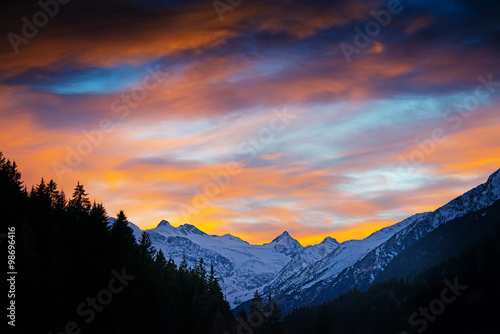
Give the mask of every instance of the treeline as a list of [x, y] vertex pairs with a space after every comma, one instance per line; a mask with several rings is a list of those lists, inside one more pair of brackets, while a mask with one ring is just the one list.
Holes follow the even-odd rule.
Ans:
[[276, 299], [269, 293], [265, 296], [257, 290], [254, 294], [248, 309], [248, 311], [244, 308], [240, 308], [236, 319], [237, 323], [237, 327], [236, 330], [238, 334], [248, 333], [259, 334], [280, 334], [284, 333], [280, 324], [282, 317], [282, 310], [278, 307]]
[[[416, 275], [411, 279], [393, 278], [374, 284], [366, 291], [362, 292], [355, 289], [346, 294], [321, 305], [296, 309], [286, 316], [283, 322], [283, 330], [291, 334], [361, 333], [365, 334], [452, 333], [489, 333], [498, 332], [498, 317], [500, 294], [500, 200], [490, 207], [480, 212], [469, 215], [469, 224], [481, 228], [488, 224], [488, 235], [462, 252]], [[450, 229], [460, 227], [441, 225], [435, 233], [427, 239], [437, 242], [446, 239], [445, 235]]]
[[148, 234], [144, 232], [137, 243], [124, 212], [119, 212], [114, 223], [110, 226], [106, 209], [101, 203], [91, 202], [83, 186], [79, 182], [70, 197], [58, 189], [56, 182], [42, 180], [28, 191], [21, 180], [21, 175], [15, 163], [8, 160], [0, 152], [0, 209], [3, 217], [1, 233], [6, 233], [8, 226], [14, 226], [16, 233], [16, 314], [16, 332], [23, 333], [172, 333], [221, 333], [234, 330], [234, 321], [229, 305], [225, 300], [213, 267], [208, 273], [202, 260], [192, 268], [188, 268], [186, 260], [178, 265], [153, 248]]

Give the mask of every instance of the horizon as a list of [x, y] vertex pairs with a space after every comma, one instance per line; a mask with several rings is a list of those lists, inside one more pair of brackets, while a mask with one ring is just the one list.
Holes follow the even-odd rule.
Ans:
[[188, 223], [211, 235], [232, 234], [252, 244], [262, 244], [286, 230], [304, 246], [320, 243], [327, 235], [341, 242], [360, 239], [417, 213], [432, 211], [480, 184], [500, 166], [500, 73], [494, 4], [483, 1], [392, 1], [357, 0], [352, 2], [240, 1], [223, 10], [209, 1], [115, 1], [75, 0], [49, 8], [28, 0], [5, 5], [9, 14], [0, 24], [4, 37], [0, 46], [0, 149], [8, 159], [16, 161], [27, 187], [52, 178], [69, 196], [79, 181], [93, 200], [103, 203], [112, 218], [122, 208], [130, 221], [145, 231], [164, 219], [177, 226]]
[[[204, 233], [211, 236], [216, 236], [221, 237], [225, 235], [230, 235], [238, 238], [252, 245], [259, 246], [271, 243], [275, 239], [280, 236], [286, 233], [293, 239], [299, 242], [302, 247], [313, 246], [319, 244], [328, 238], [332, 238], [333, 239], [341, 244], [347, 241], [351, 241], [362, 240], [367, 238], [373, 234], [387, 227], [389, 227], [399, 223], [415, 215], [436, 211], [434, 210], [430, 211], [412, 213], [403, 219], [394, 223], [380, 228], [363, 237], [359, 238], [345, 239], [340, 239], [333, 235], [320, 236], [316, 237], [321, 241], [312, 243], [306, 244], [302, 242], [291, 233], [285, 230], [278, 234], [273, 237], [271, 236], [271, 240], [260, 243], [253, 243], [248, 241], [244, 238], [235, 234], [229, 232], [222, 234], [213, 234], [207, 233], [195, 225], [188, 223], [180, 224], [176, 226], [169, 221], [165, 219], [163, 219], [153, 227], [144, 229], [139, 227], [133, 222], [129, 220], [129, 222], [140, 228], [142, 231], [146, 231], [153, 230], [159, 227], [163, 222], [167, 222], [171, 226], [177, 229], [180, 227], [185, 225], [192, 226]], [[487, 182], [489, 177], [495, 173], [500, 172], [500, 168], [490, 174], [484, 182], [477, 185], [470, 189], [465, 190], [463, 193], [447, 202], [440, 205], [436, 208], [436, 210], [447, 204], [451, 201], [460, 196], [477, 187], [478, 186]], [[114, 219], [114, 217], [109, 217]]]

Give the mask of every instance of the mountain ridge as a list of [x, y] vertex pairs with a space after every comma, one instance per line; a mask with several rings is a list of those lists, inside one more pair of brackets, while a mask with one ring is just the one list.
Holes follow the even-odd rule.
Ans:
[[[414, 215], [398, 223], [375, 232], [364, 240], [370, 239], [384, 231], [400, 227], [400, 229], [379, 245], [358, 258], [356, 262], [349, 265], [336, 272], [328, 271], [316, 268], [320, 275], [315, 275], [311, 268], [307, 274], [300, 273], [308, 278], [290, 286], [278, 285], [269, 287], [281, 292], [281, 302], [287, 310], [303, 305], [318, 304], [344, 293], [355, 287], [363, 289], [367, 288], [399, 252], [412, 245], [425, 235], [444, 223], [473, 212], [486, 208], [500, 199], [500, 169], [488, 177], [487, 181], [457, 197], [434, 211]], [[330, 254], [322, 260], [322, 268], [328, 268], [338, 257]], [[301, 290], [293, 289], [297, 284], [302, 286]]]
[[[227, 234], [222, 236], [210, 235], [189, 224], [185, 224], [175, 228], [167, 220], [162, 220], [156, 228], [147, 230], [151, 237], [155, 248], [164, 252], [167, 257], [172, 257], [177, 264], [184, 255], [192, 266], [202, 257], [207, 265], [213, 264], [220, 277], [221, 285], [229, 302], [234, 307], [251, 298], [255, 290], [274, 293], [285, 311], [301, 306], [324, 302], [326, 298], [333, 298], [354, 287], [367, 288], [375, 279], [399, 253], [442, 224], [467, 214], [484, 208], [500, 199], [500, 169], [488, 177], [487, 181], [455, 198], [434, 211], [415, 214], [395, 224], [383, 228], [360, 240], [348, 240], [341, 243], [328, 235], [321, 243], [304, 247], [286, 231], [274, 238], [271, 242], [260, 245], [253, 245], [237, 237]], [[136, 239], [141, 230], [132, 224]]]

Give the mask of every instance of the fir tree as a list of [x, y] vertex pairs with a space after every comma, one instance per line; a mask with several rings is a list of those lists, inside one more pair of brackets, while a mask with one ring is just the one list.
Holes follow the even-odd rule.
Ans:
[[205, 281], [206, 277], [206, 271], [203, 258], [200, 258], [200, 259], [197, 265], [193, 268], [193, 272], [200, 280]]
[[156, 253], [155, 264], [161, 271], [166, 270], [168, 263], [166, 259], [162, 250], [161, 249]]
[[80, 212], [87, 213], [90, 211], [91, 207], [91, 203], [88, 197], [88, 195], [85, 191], [83, 185], [82, 185], [78, 182], [76, 187], [75, 188], [72, 198], [69, 202], [68, 205], [71, 209], [77, 212]]
[[152, 260], [156, 251], [152, 245], [152, 243], [150, 235], [145, 231], [143, 231], [139, 240], [139, 249], [142, 254], [149, 259]]
[[120, 210], [118, 214], [117, 215], [116, 220], [113, 224], [111, 230], [114, 235], [119, 235], [117, 236], [132, 234], [132, 230], [128, 225], [128, 219], [125, 214], [123, 210]]
[[277, 301], [273, 298], [271, 292], [269, 292], [267, 298], [266, 302], [264, 307], [266, 316], [266, 322], [270, 324], [274, 324], [274, 325], [279, 323], [282, 317], [282, 313], [280, 309], [277, 305]]
[[24, 207], [26, 194], [25, 188], [21, 179], [21, 173], [18, 171], [16, 163], [9, 160], [4, 157], [2, 152], [0, 150], [0, 212], [2, 212], [2, 221], [13, 223], [20, 220], [20, 216], [25, 209]]
[[263, 300], [262, 296], [257, 289], [254, 293], [254, 295], [251, 304], [249, 308], [249, 312], [250, 314], [255, 313], [263, 314], [264, 310]]
[[57, 196], [54, 203], [54, 208], [57, 210], [64, 210], [67, 206], [67, 201], [65, 193], [62, 189]]
[[49, 194], [47, 185], [46, 184], [43, 177], [42, 177], [40, 182], [35, 189], [35, 196], [41, 199], [44, 198], [48, 197]]
[[174, 271], [178, 268], [177, 267], [174, 260], [171, 258], [169, 258], [169, 259], [166, 266], [166, 271], [169, 272]]
[[58, 195], [59, 197], [59, 192], [57, 189], [57, 184], [51, 179], [47, 185], [47, 191], [51, 202], [51, 206], [54, 208], [56, 206]]
[[137, 246], [135, 238], [132, 230], [128, 225], [128, 221], [126, 216], [122, 209], [120, 210], [110, 232], [114, 246], [114, 251], [120, 254], [122, 259], [128, 259], [133, 249]]
[[183, 272], [187, 272], [188, 270], [188, 265], [187, 260], [185, 255], [184, 253], [181, 261], [179, 265], [179, 269], [181, 273]]
[[101, 203], [97, 203], [94, 201], [89, 213], [90, 218], [95, 227], [100, 228], [102, 228], [107, 231], [109, 230], [108, 225], [108, 218], [107, 212], [103, 204]]
[[13, 190], [18, 192], [22, 192], [23, 183], [21, 180], [21, 173], [18, 171], [16, 161], [12, 162], [4, 157], [2, 152], [0, 150], [0, 189]]

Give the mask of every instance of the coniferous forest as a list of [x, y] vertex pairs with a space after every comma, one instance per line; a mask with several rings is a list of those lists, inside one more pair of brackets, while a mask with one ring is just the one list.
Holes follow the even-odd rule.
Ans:
[[15, 293], [16, 313], [16, 333], [223, 333], [230, 330], [234, 320], [228, 304], [225, 300], [215, 271], [207, 270], [202, 258], [196, 266], [189, 269], [186, 262], [177, 264], [152, 248], [151, 241], [145, 232], [137, 243], [123, 211], [117, 213], [116, 220], [112, 225], [108, 224], [108, 213], [102, 204], [91, 201], [83, 185], [78, 183], [72, 193], [67, 195], [51, 180], [47, 182], [43, 179], [29, 190], [24, 185], [16, 163], [9, 160], [0, 153], [0, 201], [2, 216], [2, 233], [9, 227], [15, 227], [16, 237], [15, 249], [16, 267], [18, 271]]
[[[500, 200], [488, 208], [465, 216], [443, 225], [423, 238], [419, 244], [408, 249], [408, 256], [402, 257], [406, 262], [397, 265], [405, 266], [407, 270], [433, 258], [446, 258], [429, 268], [413, 275], [402, 277], [389, 276], [372, 285], [365, 291], [353, 290], [323, 304], [296, 309], [286, 316], [282, 324], [289, 334], [364, 333], [376, 334], [443, 333], [498, 333], [497, 315], [500, 310], [498, 303], [500, 296]], [[442, 247], [448, 243], [455, 252], [453, 255], [439, 254], [450, 247]], [[425, 257], [419, 258], [417, 249], [425, 247]], [[463, 232], [465, 241], [456, 237]], [[398, 272], [405, 273], [405, 269]]]

